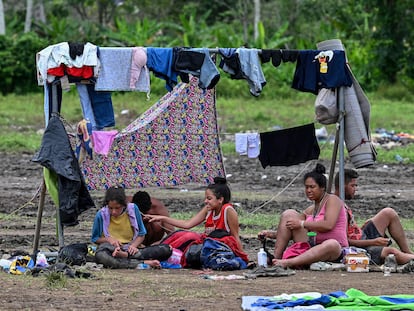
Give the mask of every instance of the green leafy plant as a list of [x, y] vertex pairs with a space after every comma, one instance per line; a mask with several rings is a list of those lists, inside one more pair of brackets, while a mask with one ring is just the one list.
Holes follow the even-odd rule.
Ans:
[[66, 288], [67, 284], [67, 277], [63, 274], [65, 273], [55, 271], [51, 271], [45, 274], [45, 284], [47, 288], [51, 289]]

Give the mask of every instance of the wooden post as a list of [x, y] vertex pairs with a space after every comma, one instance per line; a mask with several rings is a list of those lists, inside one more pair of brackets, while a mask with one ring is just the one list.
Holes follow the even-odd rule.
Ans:
[[38, 251], [39, 245], [40, 236], [40, 232], [42, 217], [45, 199], [46, 189], [46, 185], [44, 179], [42, 179], [42, 183], [40, 193], [40, 197], [38, 206], [37, 219], [35, 230], [35, 233], [33, 247], [33, 255], [36, 255]]

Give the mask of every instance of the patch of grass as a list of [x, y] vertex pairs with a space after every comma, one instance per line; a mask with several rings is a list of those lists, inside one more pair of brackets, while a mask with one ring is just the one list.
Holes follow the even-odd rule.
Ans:
[[54, 271], [50, 271], [52, 272], [47, 273], [45, 277], [45, 284], [47, 288], [51, 289], [66, 288], [67, 284], [67, 277], [63, 274], [65, 273]]
[[[267, 85], [260, 97], [254, 97], [248, 94], [247, 85], [241, 81], [236, 84], [244, 90], [235, 92], [232, 98], [225, 97], [220, 95], [220, 87], [224, 86], [226, 82], [224, 76], [217, 89], [216, 107], [223, 155], [235, 155], [234, 140], [234, 134], [238, 132], [261, 132], [270, 131], [278, 127], [287, 128], [309, 123], [314, 120], [314, 94], [298, 92], [288, 87], [276, 91]], [[28, 152], [33, 153], [39, 149], [45, 122], [43, 108], [43, 90], [39, 87], [39, 92], [22, 96], [12, 94], [0, 97], [2, 108], [0, 115], [0, 151], [19, 152]], [[402, 93], [402, 86], [395, 85], [382, 88], [377, 93], [367, 94], [371, 104], [371, 112], [370, 127], [373, 133], [377, 128], [384, 128], [390, 131], [410, 133], [414, 127], [414, 106], [412, 102], [414, 95], [406, 90]], [[153, 105], [163, 94], [151, 94], [151, 99], [147, 101], [145, 93], [135, 92], [112, 92], [112, 100], [117, 124], [115, 128], [122, 129]], [[74, 86], [70, 91], [63, 94], [61, 114], [69, 124], [74, 125], [83, 117], [78, 95]], [[404, 158], [406, 163], [414, 163], [414, 147], [408, 145], [387, 150], [378, 147], [378, 163], [394, 163], [396, 153]], [[325, 160], [332, 158], [332, 146], [322, 150], [320, 158]], [[328, 132], [334, 134], [334, 125], [328, 125]], [[323, 126], [319, 124], [314, 125], [318, 128]]]
[[256, 213], [238, 212], [239, 218], [239, 223], [241, 228], [242, 234], [248, 236], [252, 236], [250, 235], [256, 236], [259, 231], [264, 230], [270, 230], [268, 229], [276, 230], [280, 217], [279, 213], [266, 214], [262, 213]]

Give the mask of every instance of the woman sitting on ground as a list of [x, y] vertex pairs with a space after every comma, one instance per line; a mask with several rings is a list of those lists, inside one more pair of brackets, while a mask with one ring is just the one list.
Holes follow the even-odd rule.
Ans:
[[[261, 235], [265, 237], [276, 238], [274, 254], [273, 264], [285, 267], [307, 267], [314, 262], [323, 261], [338, 262], [342, 256], [342, 248], [348, 247], [347, 232], [347, 214], [345, 209], [344, 202], [335, 195], [326, 193], [326, 187], [327, 181], [325, 175], [325, 168], [322, 164], [317, 164], [314, 170], [305, 174], [304, 178], [305, 192], [307, 198], [315, 202], [301, 213], [291, 209], [283, 211], [275, 236], [273, 232], [262, 231]], [[285, 252], [290, 241], [297, 242], [307, 242], [308, 238], [307, 233], [311, 231], [316, 232], [316, 245], [306, 250], [304, 249], [302, 254], [289, 256], [289, 252]]]
[[[163, 241], [176, 248], [180, 245], [186, 245], [186, 247], [179, 249], [185, 253], [188, 248], [189, 243], [201, 244], [204, 238], [209, 237], [220, 238], [220, 241], [226, 244], [232, 249], [235, 254], [247, 263], [249, 259], [243, 249], [239, 234], [239, 226], [238, 215], [231, 203], [231, 192], [226, 179], [222, 177], [214, 177], [214, 183], [208, 185], [205, 191], [204, 207], [193, 217], [188, 220], [181, 220], [159, 215], [144, 215], [150, 219], [150, 222], [161, 221], [182, 229], [191, 229], [204, 222], [204, 233], [200, 234], [195, 232], [187, 231], [178, 231], [174, 232]], [[185, 266], [185, 262], [182, 261], [182, 265]]]
[[97, 212], [93, 224], [91, 241], [99, 245], [96, 251], [95, 256], [96, 262], [102, 264], [106, 267], [115, 268], [136, 268], [138, 264], [143, 262], [153, 267], [160, 267], [160, 261], [167, 260], [172, 253], [172, 248], [167, 245], [159, 245], [139, 248], [145, 237], [146, 231], [138, 207], [132, 203], [127, 204], [125, 192], [122, 187], [116, 186], [110, 188], [106, 191], [103, 208]]

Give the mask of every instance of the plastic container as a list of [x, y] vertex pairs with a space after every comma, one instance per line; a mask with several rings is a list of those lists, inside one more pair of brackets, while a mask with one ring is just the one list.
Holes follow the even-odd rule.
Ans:
[[312, 247], [316, 245], [316, 239], [317, 233], [312, 231], [309, 231], [307, 234], [308, 238], [308, 242], [310, 245]]
[[1, 269], [2, 269], [7, 272], [9, 271], [12, 261], [5, 259], [0, 259], [0, 265]]
[[384, 267], [383, 265], [384, 276], [390, 276], [391, 273], [397, 271], [397, 264], [396, 259], [394, 254], [390, 254], [385, 258]]
[[260, 248], [260, 250], [257, 254], [258, 258], [258, 266], [268, 267], [267, 266], [267, 254], [264, 250], [264, 248]]
[[136, 269], [140, 270], [144, 270], [152, 268], [150, 266], [150, 265], [143, 263], [139, 263]]

